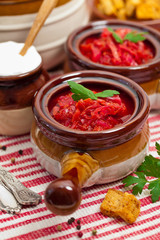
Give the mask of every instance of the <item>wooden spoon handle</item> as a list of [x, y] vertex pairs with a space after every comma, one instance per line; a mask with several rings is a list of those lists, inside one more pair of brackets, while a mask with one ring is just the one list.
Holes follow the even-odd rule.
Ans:
[[59, 0], [43, 0], [43, 1], [37, 15], [31, 28], [27, 38], [23, 47], [20, 52], [20, 55], [24, 56], [29, 48], [32, 44], [34, 40], [44, 23], [46, 19], [53, 9], [57, 5], [58, 1]]

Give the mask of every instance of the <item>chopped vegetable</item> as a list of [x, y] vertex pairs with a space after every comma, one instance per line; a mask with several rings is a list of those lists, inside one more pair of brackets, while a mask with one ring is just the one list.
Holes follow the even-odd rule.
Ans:
[[112, 35], [116, 41], [116, 42], [121, 43], [123, 43], [123, 41], [121, 37], [117, 34], [116, 33], [112, 28], [108, 27], [107, 29], [112, 33]]
[[[145, 157], [145, 160], [140, 166], [137, 170], [137, 172], [133, 173], [137, 176], [133, 176], [131, 175], [124, 179], [123, 182], [125, 185], [127, 187], [131, 185], [133, 185], [133, 194], [135, 194], [135, 195], [139, 193], [141, 194], [143, 189], [146, 184], [148, 184], [148, 189], [149, 189], [151, 194], [152, 202], [155, 202], [159, 200], [160, 194], [160, 160], [156, 158], [151, 155], [149, 155]], [[160, 146], [156, 141], [156, 147], [158, 155], [160, 156]], [[147, 177], [151, 177], [156, 179], [153, 180], [147, 180], [146, 176]]]
[[120, 28], [114, 31], [112, 28], [105, 28], [100, 35], [92, 36], [85, 39], [80, 45], [80, 50], [82, 54], [93, 62], [105, 65], [120, 66], [137, 66], [149, 62], [154, 56], [154, 52], [152, 46], [148, 42], [144, 42], [145, 38], [144, 36], [145, 32], [137, 32], [130, 29], [124, 28]]
[[[109, 129], [114, 127], [115, 125], [120, 124], [127, 120], [133, 112], [133, 103], [125, 94], [121, 93], [121, 97], [119, 96], [119, 92], [110, 90], [108, 94], [107, 90], [100, 92], [96, 90], [92, 91], [86, 88], [85, 89], [84, 93], [86, 98], [83, 101], [83, 93], [78, 97], [78, 101], [73, 100], [73, 93], [69, 92], [62, 94], [56, 98], [52, 100], [50, 112], [54, 119], [63, 125], [70, 128], [85, 131], [99, 131]], [[89, 96], [93, 96], [97, 96], [96, 99], [91, 99]], [[78, 96], [79, 91], [74, 89]], [[89, 92], [88, 99], [86, 97]], [[107, 96], [113, 96], [111, 97], [105, 97]], [[107, 95], [104, 94], [107, 92]], [[92, 94], [89, 93], [92, 92]]]

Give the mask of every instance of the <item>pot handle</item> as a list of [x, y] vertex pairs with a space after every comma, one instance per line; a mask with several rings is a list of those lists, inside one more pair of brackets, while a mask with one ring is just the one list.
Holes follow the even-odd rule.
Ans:
[[51, 183], [50, 183], [45, 192], [45, 202], [48, 209], [52, 212], [57, 215], [67, 215], [73, 213], [79, 206], [81, 202], [81, 188], [82, 188], [84, 184], [99, 167], [99, 165], [98, 161], [92, 158], [88, 153], [75, 151], [71, 151], [66, 153], [65, 153], [62, 159], [61, 164], [61, 169], [62, 177], [57, 179]]

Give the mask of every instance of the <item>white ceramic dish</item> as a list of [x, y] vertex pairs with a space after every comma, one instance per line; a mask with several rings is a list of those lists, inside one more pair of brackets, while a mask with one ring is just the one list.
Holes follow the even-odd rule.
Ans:
[[[41, 56], [43, 60], [44, 66], [45, 68], [49, 69], [57, 65], [63, 61], [65, 56], [64, 49], [64, 44], [69, 34], [76, 28], [80, 26], [84, 25], [89, 22], [90, 16], [90, 11], [85, 0], [72, 0], [67, 3], [59, 7], [55, 8], [49, 16], [44, 25], [38, 34], [35, 40], [34, 45]], [[0, 16], [0, 42], [10, 41], [20, 42], [24, 42], [30, 29], [35, 18], [36, 14], [24, 14], [26, 15], [12, 16]]]

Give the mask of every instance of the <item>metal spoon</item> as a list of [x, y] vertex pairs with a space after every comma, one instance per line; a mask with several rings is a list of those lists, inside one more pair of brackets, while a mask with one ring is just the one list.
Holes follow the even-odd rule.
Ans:
[[10, 191], [18, 202], [23, 205], [37, 205], [41, 200], [41, 196], [23, 185], [17, 178], [12, 175], [14, 174], [12, 174], [6, 170], [1, 166], [0, 167], [0, 181], [3, 182], [4, 186]]
[[21, 206], [22, 207], [14, 197], [13, 195], [5, 184], [4, 184], [2, 180], [0, 180], [0, 210], [1, 210], [8, 213], [15, 214], [19, 214], [21, 210]]

